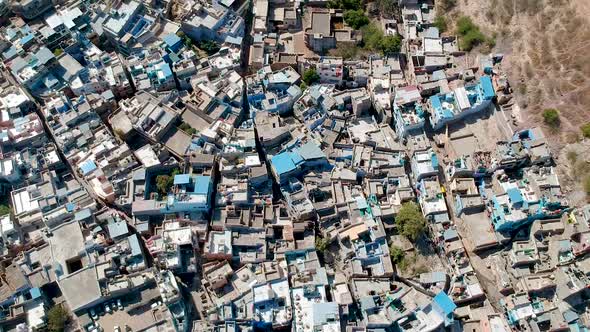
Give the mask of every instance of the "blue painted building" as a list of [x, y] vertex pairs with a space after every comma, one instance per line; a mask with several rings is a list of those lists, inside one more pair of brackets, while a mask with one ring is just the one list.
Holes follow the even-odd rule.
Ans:
[[564, 213], [568, 211], [568, 207], [564, 203], [558, 202], [549, 202], [543, 197], [538, 197], [533, 193], [529, 193], [524, 190], [525, 188], [520, 187], [513, 183], [503, 184], [505, 193], [491, 197], [492, 209], [491, 218], [495, 230], [499, 232], [511, 232], [523, 226], [530, 224], [536, 220], [555, 218], [559, 218]]
[[430, 97], [429, 101], [431, 109], [430, 120], [432, 126], [434, 130], [439, 130], [443, 128], [447, 125], [461, 120], [470, 115], [482, 112], [492, 105], [495, 95], [495, 93], [490, 76], [482, 76], [477, 84], [460, 87], [446, 94], [440, 94]]
[[276, 155], [271, 158], [271, 168], [276, 180], [282, 185], [286, 184], [290, 178], [299, 176], [304, 172], [313, 169], [327, 169], [331, 168], [326, 156], [320, 148], [315, 142], [309, 142], [301, 146], [284, 151]]

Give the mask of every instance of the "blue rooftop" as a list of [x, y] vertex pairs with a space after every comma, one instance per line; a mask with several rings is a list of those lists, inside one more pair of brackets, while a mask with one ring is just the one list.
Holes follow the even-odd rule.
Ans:
[[97, 166], [93, 160], [87, 160], [80, 165], [80, 169], [81, 169], [83, 175], [85, 176], [90, 173], [97, 169]]
[[210, 185], [211, 181], [211, 177], [209, 176], [197, 176], [195, 180], [195, 186], [194, 193], [203, 195], [207, 195], [209, 192]]
[[484, 96], [484, 99], [488, 100], [494, 98], [495, 96], [495, 92], [492, 83], [491, 78], [488, 76], [482, 76], [480, 79], [480, 83], [482, 87]]
[[108, 224], [108, 231], [112, 239], [117, 238], [128, 234], [129, 232], [127, 223], [122, 221], [113, 221]]
[[84, 209], [75, 213], [75, 220], [77, 221], [81, 221], [91, 217], [92, 213], [90, 209], [88, 208]]
[[457, 307], [455, 303], [450, 299], [446, 293], [441, 291], [441, 292], [437, 294], [434, 298], [434, 302], [442, 311], [445, 315], [448, 315], [453, 313], [453, 312]]
[[176, 185], [180, 185], [189, 184], [190, 182], [190, 175], [188, 174], [178, 174], [176, 175], [175, 175], [173, 184]]
[[181, 42], [181, 38], [175, 34], [174, 33], [170, 33], [163, 38], [163, 40], [169, 48], [170, 47], [174, 46], [178, 43]]
[[271, 162], [274, 168], [278, 175], [285, 174], [292, 171], [296, 169], [296, 165], [291, 156], [292, 153], [288, 152], [284, 152], [279, 154], [272, 157]]
[[142, 254], [141, 246], [138, 239], [137, 234], [133, 234], [128, 237], [129, 244], [131, 249], [131, 255], [133, 256], [137, 256]]
[[515, 187], [508, 189], [507, 192], [509, 198], [512, 204], [514, 205], [522, 203], [524, 199], [523, 198], [521, 191], [517, 188], [513, 188]]
[[36, 299], [40, 297], [41, 297], [41, 292], [39, 288], [35, 287], [35, 288], [30, 289], [30, 291], [29, 291], [32, 298], [32, 299]]
[[299, 148], [299, 153], [303, 159], [307, 160], [325, 158], [325, 154], [322, 151], [318, 145], [313, 142], [308, 142]]

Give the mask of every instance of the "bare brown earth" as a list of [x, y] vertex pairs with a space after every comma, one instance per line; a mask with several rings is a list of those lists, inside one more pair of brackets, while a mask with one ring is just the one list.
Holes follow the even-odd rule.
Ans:
[[460, 15], [469, 15], [488, 36], [495, 37], [496, 45], [491, 51], [505, 53], [504, 70], [508, 75], [516, 93], [518, 103], [522, 110], [523, 125], [543, 125], [541, 113], [545, 108], [555, 108], [559, 110], [562, 122], [559, 130], [545, 130], [552, 138], [553, 147], [559, 150], [566, 144], [578, 139], [581, 125], [590, 121], [590, 1], [586, 0], [456, 0], [456, 7], [446, 15], [456, 18]]
[[[465, 15], [470, 17], [486, 35], [495, 39], [496, 43], [492, 49], [482, 46], [473, 52], [491, 52], [505, 54], [502, 71], [507, 74], [515, 93], [518, 112], [519, 128], [541, 126], [547, 136], [557, 161], [559, 173], [563, 187], [574, 204], [586, 200], [588, 196], [584, 187], [585, 180], [590, 178], [590, 159], [585, 158], [590, 154], [590, 142], [582, 140], [580, 126], [590, 122], [590, 1], [586, 0], [455, 0], [455, 5], [450, 11], [442, 12], [438, 7], [439, 13], [448, 18], [450, 34], [454, 32], [453, 22], [460, 16]], [[544, 125], [542, 117], [543, 109], [554, 108], [559, 111], [561, 123], [558, 129], [552, 129]], [[575, 152], [578, 157], [575, 161], [571, 158]], [[440, 0], [442, 4], [453, 0]]]

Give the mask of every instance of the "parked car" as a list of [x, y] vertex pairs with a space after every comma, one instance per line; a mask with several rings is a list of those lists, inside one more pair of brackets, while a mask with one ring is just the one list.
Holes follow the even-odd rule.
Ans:
[[120, 327], [116, 325], [115, 327], [114, 325], [114, 332], [121, 332], [121, 331]]
[[105, 312], [109, 314], [112, 313], [112, 310], [108, 303], [104, 305], [105, 308]]
[[121, 299], [117, 299], [116, 304], [117, 302], [117, 306], [119, 310], [123, 310], [123, 307]]

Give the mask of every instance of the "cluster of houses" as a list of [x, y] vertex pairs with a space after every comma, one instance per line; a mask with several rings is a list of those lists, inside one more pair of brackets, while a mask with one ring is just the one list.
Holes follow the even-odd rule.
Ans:
[[[571, 206], [561, 186], [548, 141], [540, 128], [512, 130], [507, 136], [490, 138], [502, 108], [512, 97], [502, 66], [502, 55], [474, 55], [461, 51], [455, 37], [434, 27], [434, 1], [399, 0], [400, 16], [395, 20], [380, 20], [382, 31], [403, 37], [402, 50], [394, 55], [371, 54], [364, 60], [328, 56], [331, 49], [360, 43], [363, 35], [346, 24], [343, 11], [322, 0], [302, 1], [167, 0], [160, 2], [125, 0], [89, 2], [13, 0], [0, 3], [0, 192], [0, 326], [3, 331], [42, 331], [50, 327], [50, 311], [60, 307], [68, 312], [68, 329], [90, 331], [256, 331], [289, 330], [300, 332], [445, 331], [587, 331], [590, 290], [590, 206]], [[408, 206], [416, 206], [426, 225], [416, 239], [404, 237], [397, 215]], [[313, 82], [305, 82], [310, 71], [317, 75]]]

